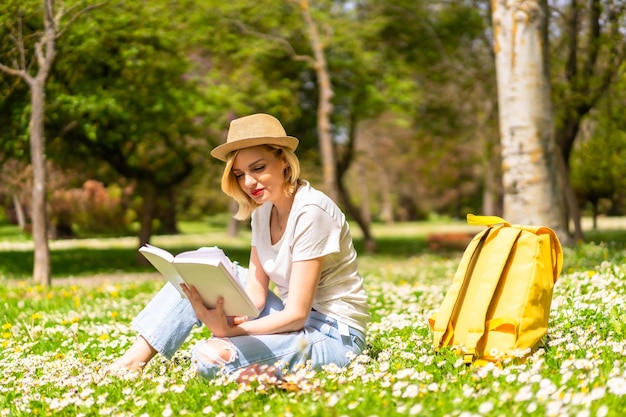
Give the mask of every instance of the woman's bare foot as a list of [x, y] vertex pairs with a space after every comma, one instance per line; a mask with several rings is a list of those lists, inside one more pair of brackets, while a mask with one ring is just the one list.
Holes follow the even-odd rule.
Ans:
[[156, 355], [157, 351], [148, 343], [146, 339], [141, 336], [139, 336], [130, 348], [119, 358], [111, 364], [108, 368], [111, 371], [139, 371]]

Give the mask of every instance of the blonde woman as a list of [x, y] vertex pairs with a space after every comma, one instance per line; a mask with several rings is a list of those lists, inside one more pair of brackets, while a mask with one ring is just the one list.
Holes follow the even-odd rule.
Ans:
[[[287, 370], [306, 364], [318, 370], [325, 364], [344, 366], [365, 348], [366, 327], [369, 319], [367, 299], [357, 267], [356, 255], [345, 216], [331, 199], [300, 178], [300, 164], [294, 152], [299, 143], [297, 139], [287, 135], [281, 123], [274, 117], [266, 114], [255, 114], [231, 121], [226, 143], [212, 150], [211, 155], [226, 163], [222, 181], [222, 190], [237, 201], [239, 209], [235, 217], [241, 220], [251, 217], [252, 231], [249, 269], [238, 267], [239, 276], [247, 292], [261, 312], [259, 318], [227, 317], [220, 301], [214, 310], [204, 306], [195, 288], [182, 286], [188, 299], [183, 299], [171, 284], [167, 284], [132, 322], [140, 335], [133, 345], [113, 364], [113, 368], [135, 370], [139, 369], [158, 353], [170, 359], [187, 338], [194, 325], [205, 325], [211, 332], [211, 338], [196, 344], [191, 356], [201, 375], [211, 379], [219, 372], [232, 373], [261, 368]], [[270, 282], [274, 284], [277, 294], [269, 290]]]

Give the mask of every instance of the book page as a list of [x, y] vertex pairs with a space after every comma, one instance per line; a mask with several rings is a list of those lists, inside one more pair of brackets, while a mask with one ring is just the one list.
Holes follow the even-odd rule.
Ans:
[[225, 254], [223, 250], [214, 246], [212, 247], [202, 247], [196, 250], [183, 252], [174, 257], [174, 262], [179, 263], [183, 261], [196, 263], [200, 263], [217, 266], [221, 263], [225, 267], [229, 270], [231, 275], [235, 276], [236, 274], [231, 261]]
[[174, 256], [166, 250], [147, 244], [142, 247], [139, 250], [143, 255], [177, 290], [183, 298], [187, 298], [180, 286], [183, 281], [178, 271], [172, 262], [173, 262]]
[[247, 316], [251, 318], [256, 318], [260, 313], [253, 303], [232, 271], [221, 262], [214, 264], [209, 260], [202, 258], [189, 259], [175, 257], [174, 264], [184, 281], [188, 284], [194, 286], [200, 294], [205, 305], [210, 308], [215, 308], [218, 298], [223, 296], [225, 313], [229, 316]]

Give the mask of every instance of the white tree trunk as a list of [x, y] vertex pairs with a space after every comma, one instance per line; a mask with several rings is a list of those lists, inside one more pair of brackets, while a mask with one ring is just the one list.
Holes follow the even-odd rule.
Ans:
[[554, 142], [548, 71], [545, 56], [545, 2], [517, 0], [493, 0], [493, 24], [497, 79], [502, 155], [503, 186], [504, 200], [503, 217], [512, 223], [542, 225], [553, 228], [561, 237], [565, 237], [566, 229], [563, 219], [563, 203], [557, 182], [556, 147]]

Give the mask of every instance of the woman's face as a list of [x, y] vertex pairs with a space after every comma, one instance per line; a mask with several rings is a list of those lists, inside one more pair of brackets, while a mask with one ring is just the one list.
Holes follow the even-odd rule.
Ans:
[[285, 176], [284, 174], [286, 163], [283, 159], [279, 158], [270, 150], [263, 146], [254, 146], [256, 147], [246, 148], [239, 151], [233, 162], [232, 172], [242, 190], [248, 194], [256, 203], [261, 204], [268, 201], [275, 202], [284, 197], [284, 188]]

